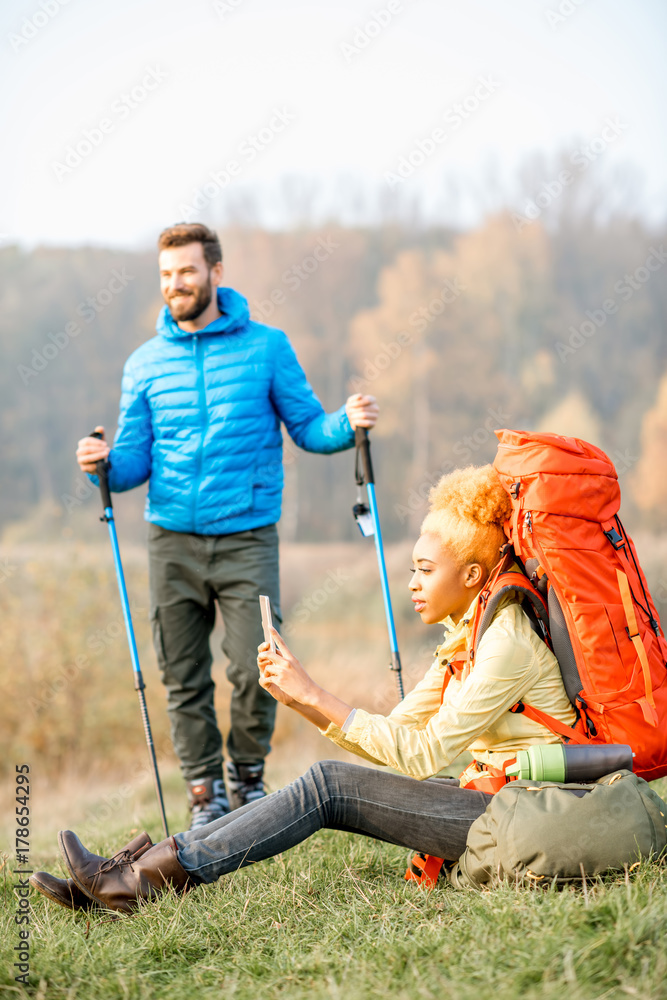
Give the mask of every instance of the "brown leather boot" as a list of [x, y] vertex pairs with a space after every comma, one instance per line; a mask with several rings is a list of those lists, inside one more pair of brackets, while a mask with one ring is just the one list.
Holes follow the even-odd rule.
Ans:
[[136, 908], [140, 901], [150, 899], [159, 894], [168, 886], [172, 886], [177, 892], [184, 892], [192, 884], [187, 873], [178, 862], [177, 845], [173, 837], [154, 845], [139, 858], [134, 858], [126, 852], [117, 854], [111, 859], [100, 858], [87, 850], [72, 831], [60, 831], [59, 842], [65, 863], [75, 884], [85, 893], [102, 906], [114, 910], [130, 912]]
[[[73, 910], [88, 910], [98, 905], [96, 901], [81, 891], [71, 878], [62, 879], [45, 872], [35, 872], [29, 879], [30, 884], [38, 891], [54, 902], [66, 908]], [[128, 853], [134, 858], [138, 858], [152, 846], [152, 840], [145, 831], [139, 834], [117, 853]]]

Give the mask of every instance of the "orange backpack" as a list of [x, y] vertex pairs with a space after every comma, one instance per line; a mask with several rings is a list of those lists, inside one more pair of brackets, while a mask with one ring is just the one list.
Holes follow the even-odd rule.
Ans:
[[[470, 663], [502, 597], [512, 589], [558, 659], [566, 692], [578, 716], [573, 729], [520, 701], [514, 708], [562, 737], [565, 742], [629, 744], [634, 752], [633, 771], [648, 781], [667, 775], [667, 645], [634, 546], [619, 520], [620, 490], [614, 466], [602, 450], [578, 439], [554, 435], [502, 430], [496, 432], [500, 442], [494, 466], [512, 501], [513, 515], [506, 529], [509, 541], [501, 560], [480, 595], [468, 658]], [[438, 859], [416, 855], [405, 877], [433, 886], [439, 870]], [[473, 786], [492, 793], [504, 784], [503, 774], [494, 771]]]
[[634, 754], [634, 773], [649, 781], [667, 774], [667, 645], [633, 544], [619, 520], [620, 491], [615, 468], [603, 451], [576, 438], [505, 430], [496, 432], [500, 442], [494, 466], [512, 500], [513, 514], [507, 534], [532, 583], [547, 596], [551, 644], [560, 666], [565, 689], [579, 717], [572, 730], [524, 705], [524, 712], [565, 738], [577, 742], [631, 744]]

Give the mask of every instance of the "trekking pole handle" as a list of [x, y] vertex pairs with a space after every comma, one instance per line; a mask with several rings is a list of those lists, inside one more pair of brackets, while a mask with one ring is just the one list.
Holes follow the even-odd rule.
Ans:
[[[358, 483], [373, 484], [375, 483], [370, 451], [370, 442], [368, 434], [368, 428], [357, 426], [355, 429], [355, 444], [357, 451], [357, 466], [356, 471]], [[363, 466], [363, 479], [360, 478], [359, 465], [359, 459], [360, 455]]]
[[[108, 459], [97, 461], [97, 466], [96, 473], [98, 477], [103, 507], [105, 510], [112, 507], [111, 497], [108, 480], [108, 473], [110, 466]], [[91, 437], [103, 440], [103, 434], [94, 430], [90, 435]]]

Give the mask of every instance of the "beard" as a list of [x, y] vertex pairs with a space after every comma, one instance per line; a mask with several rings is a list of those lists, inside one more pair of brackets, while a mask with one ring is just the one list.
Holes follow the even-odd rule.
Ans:
[[187, 294], [176, 294], [169, 298], [168, 307], [172, 317], [177, 322], [195, 320], [205, 311], [212, 299], [212, 286], [209, 274], [208, 282]]

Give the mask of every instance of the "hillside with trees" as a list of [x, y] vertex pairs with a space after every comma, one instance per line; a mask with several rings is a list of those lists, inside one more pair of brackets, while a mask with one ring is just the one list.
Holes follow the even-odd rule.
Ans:
[[[665, 235], [625, 211], [600, 210], [614, 200], [590, 183], [588, 195], [567, 190], [556, 206], [533, 219], [515, 209], [496, 207], [479, 226], [464, 232], [430, 224], [421, 217], [388, 217], [371, 226], [311, 223], [283, 232], [269, 232], [246, 219], [219, 226], [225, 257], [225, 280], [248, 297], [253, 318], [286, 329], [325, 408], [334, 410], [351, 391], [369, 391], [379, 398], [383, 416], [373, 436], [381, 509], [389, 541], [411, 536], [419, 523], [430, 483], [450, 467], [493, 458], [496, 427], [508, 426], [557, 431], [593, 440], [614, 457], [623, 482], [626, 513], [635, 524], [657, 524], [666, 511], [661, 471], [667, 456], [664, 377], [667, 368]], [[0, 295], [0, 418], [2, 422], [2, 489], [0, 493], [0, 530], [22, 523], [56, 535], [73, 530], [66, 518], [93, 495], [73, 460], [74, 444], [98, 422], [115, 430], [122, 366], [129, 353], [152, 334], [161, 304], [154, 251], [122, 252], [96, 248], [38, 248], [28, 251], [10, 245], [0, 251], [3, 280]], [[291, 541], [344, 540], [356, 532], [349, 511], [355, 495], [352, 456], [312, 457], [287, 444], [283, 536]], [[140, 495], [124, 500], [133, 522], [140, 522]]]

